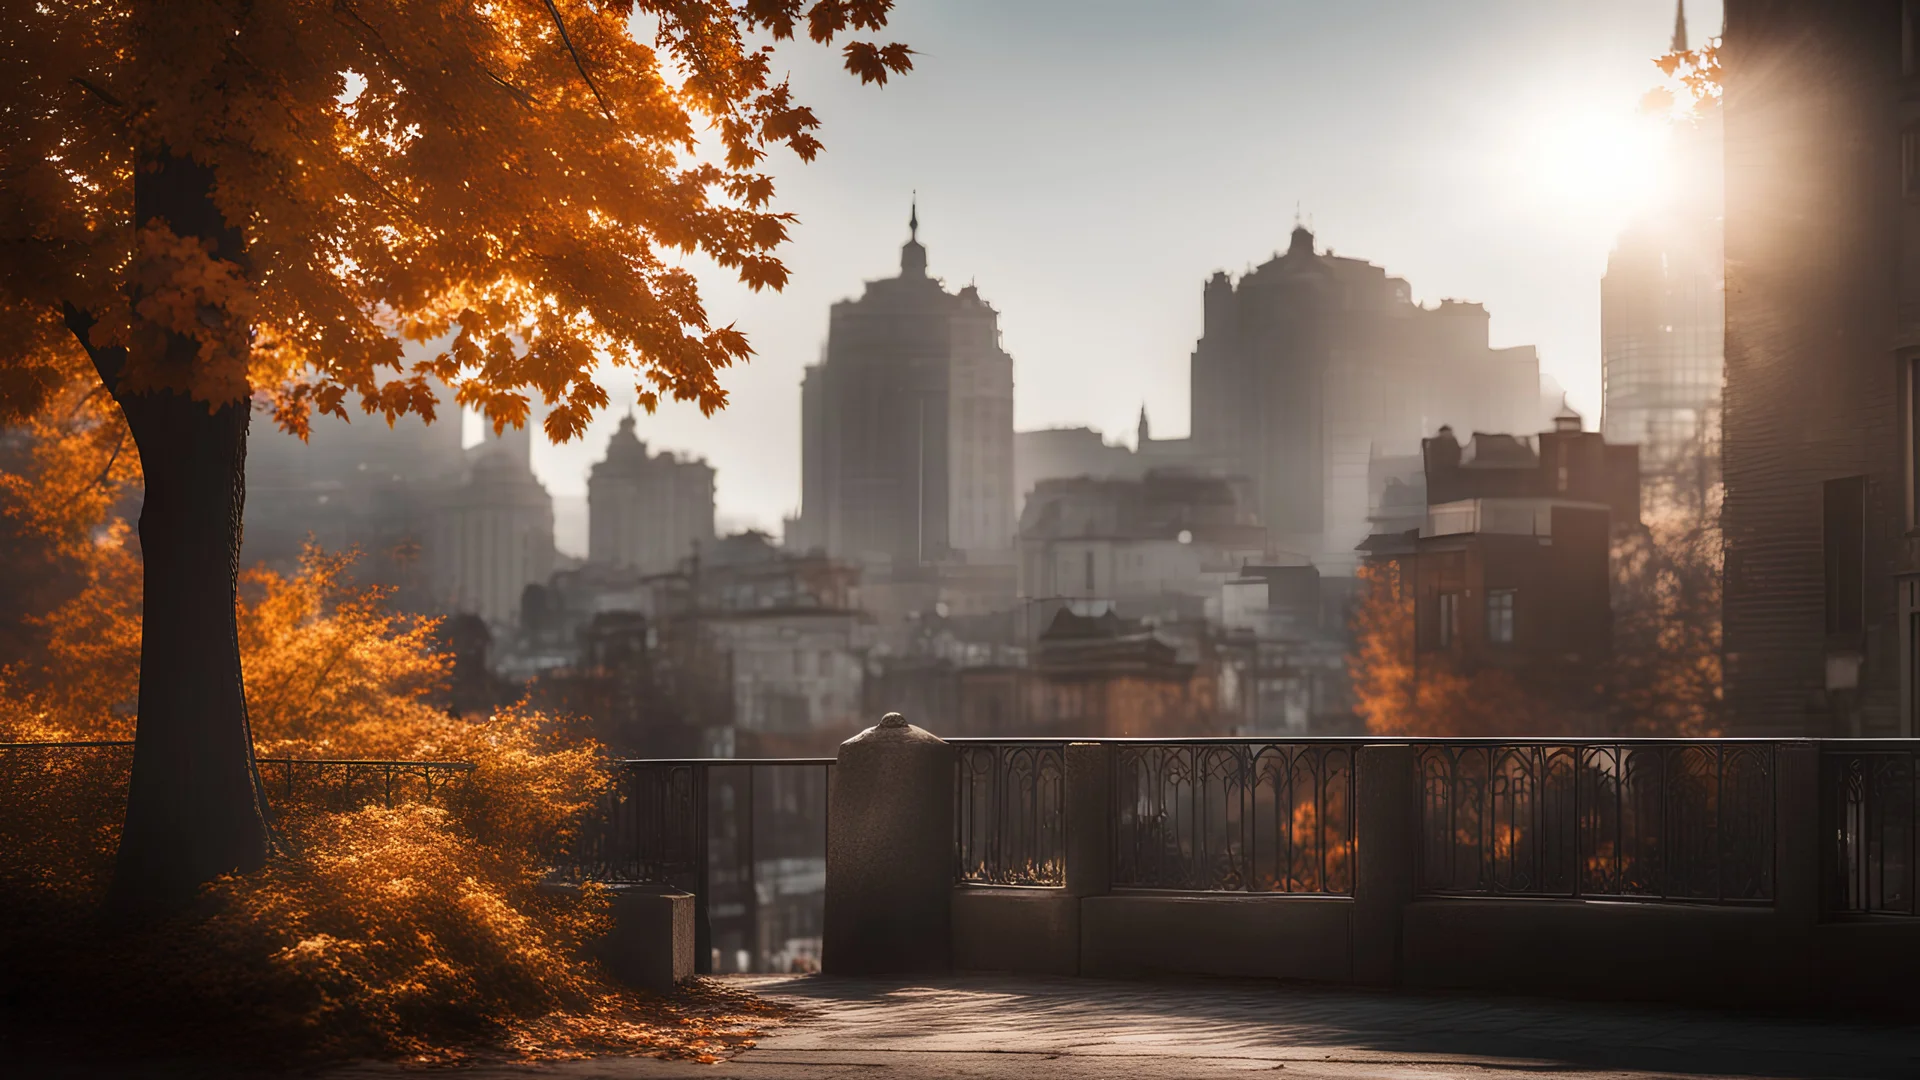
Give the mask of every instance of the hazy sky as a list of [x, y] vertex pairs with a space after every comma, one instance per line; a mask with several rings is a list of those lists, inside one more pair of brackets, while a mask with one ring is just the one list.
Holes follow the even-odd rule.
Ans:
[[[1636, 109], [1672, 32], [1673, 0], [1267, 0], [1263, 2], [1088, 0], [900, 0], [891, 34], [918, 50], [915, 72], [883, 89], [860, 86], [818, 47], [786, 50], [795, 86], [823, 119], [826, 152], [810, 166], [776, 153], [781, 205], [801, 218], [785, 257], [794, 279], [782, 294], [753, 295], [717, 273], [705, 278], [710, 311], [748, 331], [757, 358], [726, 376], [733, 404], [713, 419], [671, 404], [639, 423], [650, 444], [703, 455], [717, 467], [720, 526], [776, 528], [799, 503], [799, 381], [824, 344], [830, 304], [895, 271], [914, 189], [931, 271], [956, 288], [972, 280], [1000, 313], [1004, 344], [1015, 360], [1017, 428], [1089, 424], [1128, 439], [1143, 400], [1160, 435], [1187, 432], [1189, 355], [1201, 326], [1201, 285], [1216, 268], [1238, 274], [1285, 246], [1297, 204], [1325, 247], [1381, 265], [1410, 282], [1416, 299], [1466, 298], [1489, 306], [1495, 345], [1537, 344], [1543, 363], [1594, 427], [1599, 405], [1598, 286], [1615, 233], [1651, 180], [1658, 136]], [[624, 408], [616, 405], [579, 443], [536, 447], [536, 466], [555, 495], [578, 494]], [[1687, 5], [1694, 43], [1720, 26], [1719, 2]], [[632, 400], [628, 383], [609, 383], [618, 400]]]

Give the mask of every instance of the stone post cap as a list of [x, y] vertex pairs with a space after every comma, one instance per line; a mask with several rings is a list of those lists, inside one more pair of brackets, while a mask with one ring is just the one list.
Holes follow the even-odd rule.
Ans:
[[900, 712], [889, 712], [875, 725], [864, 730], [844, 742], [843, 746], [862, 743], [879, 742], [924, 742], [944, 745], [944, 741], [933, 734], [912, 724]]

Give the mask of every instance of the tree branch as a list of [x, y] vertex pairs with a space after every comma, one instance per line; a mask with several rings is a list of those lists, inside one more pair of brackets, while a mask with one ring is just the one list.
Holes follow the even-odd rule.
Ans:
[[570, 39], [554, 0], [544, 0], [546, 7], [550, 14], [561, 39], [573, 61], [574, 65], [600, 105], [603, 114], [611, 121], [613, 117], [612, 111], [584, 66], [582, 59]]
[[125, 109], [124, 103], [102, 88], [84, 77], [76, 75], [70, 78], [73, 83], [87, 90], [108, 104], [116, 108]]
[[64, 321], [88, 355], [108, 392], [117, 395], [117, 386], [127, 361], [127, 350], [120, 345], [97, 349], [90, 340], [90, 332], [97, 322], [95, 316], [63, 300]]

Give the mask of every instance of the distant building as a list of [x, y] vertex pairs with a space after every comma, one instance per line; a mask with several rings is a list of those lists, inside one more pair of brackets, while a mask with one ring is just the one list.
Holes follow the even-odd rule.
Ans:
[[1115, 602], [1123, 614], [1205, 617], [1211, 600], [1216, 608], [1221, 583], [1238, 575], [1243, 565], [1264, 560], [1269, 553], [1267, 530], [1260, 526], [1240, 485], [1228, 480], [1181, 471], [1155, 470], [1136, 480], [1078, 479], [1041, 481], [1026, 501], [1019, 536], [1021, 595], [1029, 600], [1066, 597]]
[[430, 425], [414, 415], [399, 417], [390, 427], [381, 416], [355, 415], [351, 422], [330, 416], [313, 416], [309, 438], [304, 442], [267, 421], [255, 420], [248, 437], [244, 561], [291, 571], [309, 538], [335, 553], [357, 548], [362, 555], [353, 572], [360, 581], [397, 587], [396, 603], [411, 610], [439, 610], [430, 584], [443, 576], [449, 552], [434, 546], [431, 513], [444, 494], [463, 484], [468, 462], [462, 448], [461, 414], [443, 389], [438, 419]]
[[1424, 441], [1427, 505], [1420, 527], [1403, 533], [1374, 535], [1363, 545], [1372, 564], [1398, 563], [1402, 588], [1412, 590], [1415, 649], [1421, 654], [1445, 654], [1466, 667], [1489, 665], [1559, 677], [1590, 686], [1595, 664], [1610, 654], [1612, 621], [1610, 561], [1614, 531], [1640, 523], [1637, 447], [1609, 445], [1601, 434], [1581, 431], [1581, 419], [1568, 409], [1556, 422], [1556, 429], [1533, 438], [1477, 433], [1464, 447], [1449, 428]]
[[1127, 446], [1107, 442], [1099, 431], [1090, 427], [1044, 429], [1014, 433], [1016, 492], [1021, 506], [1042, 480], [1082, 478], [1109, 479], [1136, 478], [1141, 472], [1138, 460]]
[[1152, 436], [1147, 409], [1143, 403], [1137, 425], [1135, 447], [1107, 442], [1098, 430], [1088, 427], [1042, 429], [1015, 433], [1015, 466], [1016, 488], [1023, 513], [1026, 500], [1041, 481], [1059, 479], [1137, 479], [1153, 468], [1184, 468], [1191, 460], [1190, 439], [1157, 439]]
[[1920, 73], [1920, 12], [1897, 2], [1793, 3], [1727, 0], [1723, 36], [1727, 299], [1723, 436], [1725, 571], [1723, 596], [1726, 704], [1733, 733], [1760, 736], [1914, 736], [1920, 730], [1920, 437]]
[[679, 571], [651, 579], [651, 607], [664, 633], [699, 636], [709, 653], [723, 663], [730, 683], [730, 721], [735, 745], [745, 752], [781, 753], [827, 749], [859, 730], [862, 725], [863, 629], [869, 618], [857, 606], [858, 568], [820, 554], [795, 555], [774, 546], [764, 534], [749, 532], [723, 538], [701, 557], [685, 561]]
[[1121, 618], [1111, 611], [1097, 616], [1084, 616], [1063, 607], [1039, 638], [1030, 681], [1030, 717], [1037, 730], [1069, 737], [1177, 737], [1222, 734], [1216, 714], [1216, 683], [1200, 665], [1181, 659], [1175, 645], [1161, 638], [1149, 625]]
[[926, 249], [918, 242], [916, 211], [897, 277], [869, 282], [862, 297], [834, 304], [824, 359], [807, 371], [803, 385], [802, 512], [795, 536], [803, 549], [816, 549], [903, 578], [930, 564], [1003, 560], [1013, 541], [1015, 511], [1012, 360], [1001, 347], [996, 313], [971, 284], [952, 294], [928, 274]]
[[1354, 726], [1347, 663], [1350, 646], [1348, 628], [1353, 578], [1325, 578], [1311, 565], [1248, 565], [1222, 587], [1220, 626], [1224, 632], [1213, 648], [1222, 658], [1218, 699], [1226, 735], [1345, 734]]
[[679, 457], [669, 452], [651, 453], [635, 433], [634, 416], [624, 416], [603, 460], [592, 467], [588, 481], [589, 561], [600, 566], [632, 568], [646, 574], [670, 571], [701, 546], [710, 546], [714, 539], [714, 470], [703, 460]]
[[434, 515], [431, 542], [435, 553], [435, 592], [448, 610], [473, 613], [495, 626], [506, 627], [518, 623], [522, 594], [528, 585], [545, 582], [555, 569], [552, 500], [529, 466], [530, 430], [523, 428], [479, 448], [465, 484], [443, 494]]
[[1192, 355], [1192, 422], [1186, 455], [1191, 463], [1250, 480], [1258, 516], [1282, 547], [1305, 553], [1330, 574], [1351, 571], [1354, 545], [1367, 535], [1369, 462], [1376, 454], [1412, 454], [1424, 433], [1448, 423], [1462, 430], [1527, 430], [1537, 421], [1540, 388], [1537, 355], [1532, 347], [1490, 348], [1488, 311], [1480, 305], [1446, 300], [1433, 309], [1415, 305], [1408, 283], [1367, 262], [1316, 251], [1312, 232], [1297, 226], [1287, 250], [1235, 281], [1217, 272], [1204, 288], [1204, 331]]
[[[1678, 128], [1670, 159], [1675, 171], [1670, 196], [1635, 219], [1619, 237], [1601, 284], [1603, 396], [1601, 430], [1611, 444], [1638, 443], [1642, 469], [1649, 474], [1708, 484], [1713, 477], [1678, 477], [1676, 470], [1711, 472], [1702, 463], [1716, 458], [1724, 359], [1725, 315], [1723, 228], [1724, 197], [1722, 116], [1714, 107], [1694, 125]], [[1674, 50], [1687, 49], [1683, 6], [1676, 18]]]

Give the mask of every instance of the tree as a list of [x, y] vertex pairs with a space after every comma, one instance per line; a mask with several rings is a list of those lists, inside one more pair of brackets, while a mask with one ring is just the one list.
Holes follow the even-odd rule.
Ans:
[[[607, 398], [595, 366], [627, 369], [649, 409], [665, 394], [711, 411], [726, 404], [717, 373], [751, 353], [739, 331], [710, 323], [694, 276], [668, 255], [697, 252], [755, 288], [782, 286], [787, 273], [774, 254], [792, 217], [774, 210], [765, 155], [783, 144], [805, 161], [818, 152], [817, 120], [773, 74], [774, 44], [804, 35], [821, 44], [885, 29], [892, 0], [212, 0], [185, 6], [144, 0], [11, 4], [0, 15], [0, 176], [0, 329], [16, 347], [0, 364], [0, 414], [33, 416], [89, 369], [123, 412], [147, 484], [139, 524], [145, 595], [134, 775], [115, 879], [121, 905], [178, 904], [209, 878], [262, 863], [268, 842], [253, 771], [235, 613], [246, 434], [255, 403], [297, 433], [313, 413], [433, 416], [435, 378], [500, 427], [528, 422], [534, 392], [545, 402], [548, 437], [572, 439]], [[843, 45], [847, 69], [870, 83], [911, 67], [905, 46], [851, 39]], [[431, 359], [408, 363], [401, 341], [445, 342]]]
[[1711, 424], [1697, 433], [1670, 467], [1642, 479], [1645, 528], [1617, 540], [1613, 556], [1614, 650], [1604, 675], [1616, 730], [1631, 734], [1704, 737], [1718, 734], [1723, 722], [1721, 631], [1722, 541], [1719, 516], [1722, 497], [1717, 426]]
[[1569, 712], [1551, 688], [1540, 685], [1526, 673], [1489, 666], [1465, 667], [1449, 651], [1417, 649], [1415, 597], [1398, 561], [1384, 560], [1359, 568], [1360, 598], [1352, 619], [1353, 650], [1349, 658], [1356, 712], [1370, 733], [1421, 737], [1549, 735], [1564, 731]]

